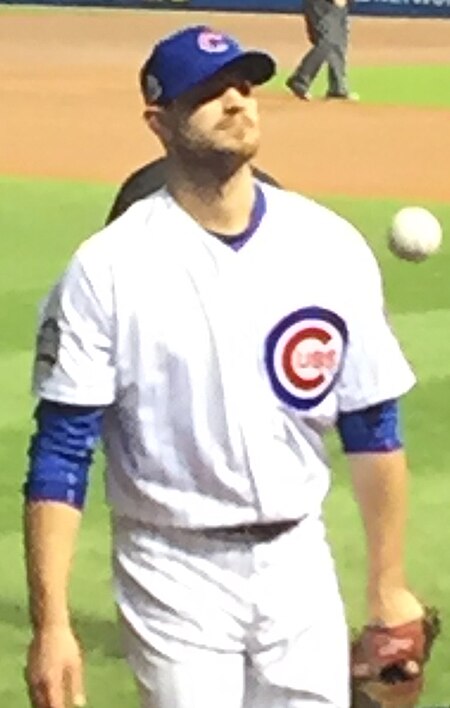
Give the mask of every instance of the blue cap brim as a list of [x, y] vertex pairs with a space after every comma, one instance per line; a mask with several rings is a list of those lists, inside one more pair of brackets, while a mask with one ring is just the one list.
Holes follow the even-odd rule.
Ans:
[[254, 85], [260, 85], [265, 83], [271, 79], [276, 72], [276, 64], [274, 60], [270, 55], [263, 52], [255, 51], [246, 51], [237, 57], [231, 60], [221, 67], [220, 72], [229, 69], [235, 69], [242, 73], [242, 76]]

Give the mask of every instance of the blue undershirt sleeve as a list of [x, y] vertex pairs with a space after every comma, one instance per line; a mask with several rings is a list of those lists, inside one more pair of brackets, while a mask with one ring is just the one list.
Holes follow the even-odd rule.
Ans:
[[337, 424], [337, 429], [344, 452], [349, 453], [381, 453], [394, 451], [403, 447], [403, 443], [400, 426], [398, 401], [394, 400], [388, 400], [363, 410], [339, 413]]
[[102, 417], [105, 408], [67, 405], [41, 400], [35, 410], [36, 431], [31, 437], [28, 451], [29, 465], [23, 489], [24, 498], [28, 501], [38, 501], [42, 500], [64, 502], [81, 510], [84, 506], [88, 483], [88, 473], [96, 446], [100, 438]]

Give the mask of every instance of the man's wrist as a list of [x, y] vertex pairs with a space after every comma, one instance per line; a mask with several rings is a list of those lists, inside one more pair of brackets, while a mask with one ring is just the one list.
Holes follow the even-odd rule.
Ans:
[[391, 597], [393, 593], [407, 589], [407, 583], [405, 574], [402, 568], [392, 569], [387, 572], [369, 574], [367, 589], [367, 597], [369, 605], [383, 605]]
[[34, 632], [38, 633], [49, 630], [66, 629], [71, 626], [70, 614], [68, 610], [58, 613], [47, 613], [37, 612], [39, 613], [31, 612], [31, 625]]
[[33, 623], [31, 628], [32, 630], [32, 636], [37, 637], [54, 636], [60, 634], [64, 634], [68, 632], [72, 632], [72, 625], [69, 623], [53, 623], [35, 624]]
[[387, 591], [397, 587], [404, 587], [406, 580], [406, 575], [403, 563], [381, 567], [374, 564], [371, 566], [369, 562], [368, 579], [368, 588], [375, 593]]

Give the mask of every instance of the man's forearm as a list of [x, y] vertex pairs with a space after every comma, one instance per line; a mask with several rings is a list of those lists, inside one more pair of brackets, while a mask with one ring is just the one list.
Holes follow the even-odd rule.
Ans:
[[367, 540], [368, 580], [368, 593], [369, 603], [376, 605], [385, 590], [388, 594], [392, 589], [404, 587], [406, 582], [404, 563], [407, 504], [408, 472], [405, 455], [401, 449], [397, 451], [377, 454], [353, 454], [348, 456], [351, 472], [355, 496], [359, 505]]
[[69, 624], [68, 589], [69, 577], [81, 515], [79, 510], [63, 503], [47, 501], [27, 502], [24, 507], [24, 538], [31, 622], [35, 629], [57, 625]]

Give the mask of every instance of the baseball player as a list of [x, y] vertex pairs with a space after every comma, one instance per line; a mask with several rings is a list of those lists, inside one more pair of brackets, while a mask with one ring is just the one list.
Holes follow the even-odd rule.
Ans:
[[403, 571], [407, 469], [398, 419], [398, 401], [414, 384], [415, 379], [385, 318], [380, 272], [364, 239], [348, 222], [307, 198], [259, 182], [249, 168], [260, 141], [257, 101], [252, 89], [272, 77], [276, 64], [266, 52], [244, 50], [234, 39], [204, 26], [189, 26], [157, 43], [140, 73], [146, 120], [166, 153], [166, 187], [138, 202], [79, 246], [42, 307], [33, 374], [36, 428], [29, 449], [30, 462], [25, 485], [25, 542], [32, 629], [26, 674], [31, 702], [37, 708], [84, 705], [81, 649], [71, 627], [67, 590], [75, 541], [86, 497], [88, 470], [97, 441], [102, 440], [106, 459], [106, 489], [111, 511], [113, 570], [116, 601], [126, 657], [136, 680], [142, 708], [346, 708], [349, 704], [349, 639], [344, 609], [321, 511], [331, 480], [322, 436], [336, 425], [349, 460], [355, 493], [366, 529], [368, 557], [368, 620], [394, 626], [420, 617], [423, 609], [408, 588]]
[[[128, 176], [120, 187], [106, 218], [106, 224], [110, 223], [124, 212], [136, 201], [152, 194], [165, 186], [166, 178], [165, 179], [166, 157], [161, 157], [143, 166]], [[257, 168], [253, 168], [253, 176], [261, 181], [274, 186], [280, 186], [276, 180], [268, 174]]]
[[304, 0], [303, 11], [307, 34], [312, 46], [292, 74], [286, 81], [286, 85], [296, 97], [307, 101], [311, 100], [310, 87], [323, 65], [327, 63], [327, 70], [328, 88], [326, 98], [357, 101], [359, 97], [355, 92], [349, 92], [347, 74], [347, 60], [349, 25], [348, 0]]

